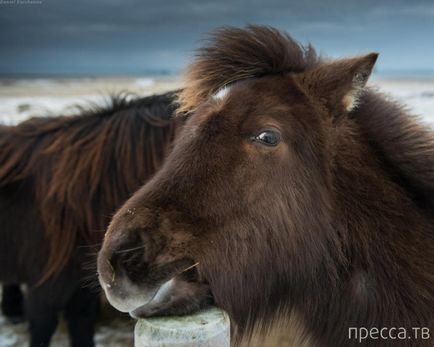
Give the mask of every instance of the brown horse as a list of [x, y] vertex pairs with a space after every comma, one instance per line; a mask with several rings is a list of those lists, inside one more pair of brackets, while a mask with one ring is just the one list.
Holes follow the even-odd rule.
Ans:
[[127, 311], [134, 317], [188, 313], [204, 306], [212, 300], [230, 314], [235, 330], [233, 335], [248, 337], [259, 326], [265, 333], [276, 319], [297, 319], [300, 338], [316, 346], [350, 346], [362, 343], [377, 346], [434, 346], [428, 330], [434, 326], [434, 136], [399, 106], [365, 86], [377, 58], [374, 53], [361, 57], [330, 61], [319, 58], [311, 47], [303, 48], [285, 34], [272, 28], [252, 26], [246, 29], [225, 28], [216, 32], [208, 45], [202, 48], [188, 71], [185, 88], [180, 94], [180, 109], [188, 114], [188, 119], [161, 170], [118, 211], [110, 224], [98, 261], [100, 281], [110, 302], [121, 311]]
[[30, 322], [31, 346], [47, 346], [56, 326], [59, 313], [63, 312], [68, 322], [72, 345], [76, 347], [93, 346], [93, 328], [98, 300], [98, 291], [83, 286], [85, 277], [95, 275], [95, 269], [85, 269], [90, 258], [87, 253], [96, 251], [112, 214], [130, 195], [150, 177], [161, 164], [172, 140], [179, 122], [171, 120], [176, 108], [173, 92], [163, 95], [129, 100], [123, 96], [113, 98], [110, 106], [102, 108], [81, 109], [76, 116], [43, 118], [33, 118], [16, 126], [0, 128], [0, 283], [6, 284], [2, 306], [4, 313], [12, 315], [19, 312], [11, 301], [21, 301], [17, 287], [9, 287], [23, 282], [28, 285], [27, 314]]

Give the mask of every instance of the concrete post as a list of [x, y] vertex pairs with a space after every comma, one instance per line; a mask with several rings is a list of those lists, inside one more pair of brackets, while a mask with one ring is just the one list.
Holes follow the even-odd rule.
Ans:
[[214, 307], [188, 316], [162, 317], [142, 319], [137, 322], [135, 328], [135, 347], [230, 347], [230, 323], [228, 315], [223, 311]]

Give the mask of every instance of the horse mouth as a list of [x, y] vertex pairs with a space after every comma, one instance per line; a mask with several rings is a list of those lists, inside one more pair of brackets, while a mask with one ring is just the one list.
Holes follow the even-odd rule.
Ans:
[[155, 290], [152, 296], [149, 301], [138, 307], [128, 312], [132, 318], [137, 319], [151, 316], [156, 315], [157, 310], [169, 302], [170, 298], [175, 292], [175, 278], [171, 278], [171, 279], [165, 282], [159, 287]]
[[179, 300], [185, 295], [184, 301], [187, 301], [190, 294], [184, 289], [199, 284], [198, 279], [197, 263], [187, 266], [179, 266], [179, 264], [171, 263], [159, 268], [151, 277], [139, 284], [132, 282], [126, 275], [114, 280], [110, 283], [106, 283], [100, 278], [101, 285], [109, 302], [113, 307], [122, 312], [129, 313], [131, 317], [136, 319], [162, 315], [167, 315], [167, 312], [172, 311], [170, 306], [179, 304]]

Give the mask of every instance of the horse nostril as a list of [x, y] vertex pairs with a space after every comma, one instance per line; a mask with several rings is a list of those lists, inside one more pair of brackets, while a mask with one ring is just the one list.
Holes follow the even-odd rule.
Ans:
[[109, 259], [109, 263], [112, 269], [114, 277], [121, 275], [126, 275], [131, 281], [136, 282], [142, 278], [147, 274], [150, 254], [148, 245], [144, 241], [142, 237], [139, 236], [130, 238], [129, 240], [121, 244], [111, 255]]

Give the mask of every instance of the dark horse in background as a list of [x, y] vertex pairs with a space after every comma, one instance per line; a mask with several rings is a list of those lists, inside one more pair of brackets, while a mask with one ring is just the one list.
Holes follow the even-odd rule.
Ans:
[[[329, 61], [318, 57], [311, 47], [303, 48], [285, 34], [269, 27], [250, 27], [246, 29], [227, 28], [216, 32], [210, 43], [202, 49], [188, 71], [185, 88], [180, 94], [180, 110], [189, 115], [161, 169], [125, 203], [110, 223], [98, 260], [100, 281], [110, 302], [117, 308], [137, 317], [193, 312], [212, 301], [229, 313], [233, 323], [235, 340], [243, 336], [247, 339], [256, 328], [265, 332], [277, 320], [296, 320], [299, 339], [295, 346], [309, 343], [314, 346], [433, 346], [434, 310], [434, 135], [397, 105], [365, 86], [378, 55], [374, 53], [356, 58]], [[373, 334], [362, 339], [351, 328], [367, 328]]]
[[167, 152], [175, 134], [178, 122], [171, 119], [176, 106], [173, 92], [162, 95], [128, 100], [124, 97], [115, 97], [108, 108], [82, 109], [77, 116], [46, 118], [33, 118], [16, 126], [0, 126], [0, 282], [5, 285], [3, 308], [6, 315], [15, 316], [21, 314], [18, 305], [22, 299], [18, 284], [22, 283], [27, 285], [26, 305], [31, 335], [31, 346], [47, 346], [57, 324], [59, 314], [63, 312], [68, 324], [72, 347], [93, 346], [93, 330], [99, 299], [97, 291], [85, 285], [85, 279], [94, 276], [96, 271], [85, 266], [90, 259], [88, 253], [96, 250], [112, 214], [131, 194], [151, 176], [160, 165]]

